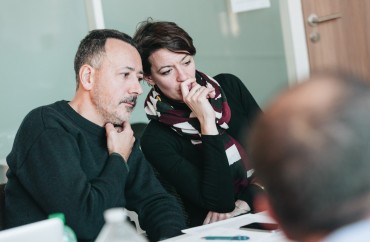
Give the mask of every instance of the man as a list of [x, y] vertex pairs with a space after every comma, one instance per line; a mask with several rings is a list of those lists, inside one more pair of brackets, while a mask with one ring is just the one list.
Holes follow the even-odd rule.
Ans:
[[249, 139], [249, 153], [254, 163], [256, 173], [264, 184], [267, 194], [267, 202], [270, 206], [271, 215], [280, 223], [282, 229], [289, 238], [299, 241], [323, 241], [327, 242], [350, 241], [370, 241], [370, 133], [370, 84], [348, 75], [331, 74], [314, 76], [308, 81], [302, 83], [285, 92], [271, 105], [266, 109], [264, 114], [258, 118]]
[[103, 213], [106, 209], [114, 207], [125, 207], [138, 213], [141, 227], [145, 230], [151, 240], [159, 240], [177, 235], [185, 227], [180, 210], [174, 199], [167, 194], [156, 179], [154, 174], [140, 150], [139, 145], [135, 140], [128, 120], [136, 103], [136, 97], [142, 93], [140, 82], [143, 76], [140, 56], [131, 38], [125, 34], [114, 30], [93, 30], [81, 42], [75, 57], [75, 68], [77, 84], [77, 90], [72, 102], [60, 101], [50, 105], [37, 108], [29, 113], [24, 120], [16, 136], [12, 150], [7, 159], [9, 167], [8, 180], [6, 187], [6, 227], [13, 227], [45, 219], [52, 213], [61, 212], [65, 214], [66, 222], [76, 233], [80, 241], [90, 241], [96, 238], [104, 223]]

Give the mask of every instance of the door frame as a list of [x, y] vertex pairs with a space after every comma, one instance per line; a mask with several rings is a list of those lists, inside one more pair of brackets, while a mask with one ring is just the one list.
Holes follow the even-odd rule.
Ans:
[[280, 6], [280, 13], [283, 36], [284, 48], [286, 60], [287, 71], [290, 85], [296, 83], [308, 78], [310, 74], [310, 69], [308, 52], [306, 38], [302, 6], [301, 0], [279, 0]]
[[105, 27], [103, 11], [102, 4], [101, 0], [85, 0], [85, 8], [89, 31], [97, 29], [104, 29]]

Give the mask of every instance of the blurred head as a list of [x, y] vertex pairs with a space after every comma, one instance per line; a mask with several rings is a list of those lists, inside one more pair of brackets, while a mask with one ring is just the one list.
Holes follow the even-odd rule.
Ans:
[[107, 122], [120, 125], [124, 121], [128, 120], [133, 109], [136, 104], [136, 97], [142, 93], [142, 89], [139, 81], [143, 78], [142, 67], [140, 56], [130, 36], [115, 30], [104, 29], [106, 30], [92, 30], [81, 42], [75, 57], [75, 68], [77, 83], [77, 91], [88, 95], [88, 100], [92, 103], [93, 116], [99, 124], [103, 125]]
[[288, 237], [297, 240], [303, 240], [313, 236], [323, 236], [342, 226], [362, 219], [370, 215], [370, 151], [369, 147], [370, 139], [369, 121], [370, 117], [370, 85], [352, 76], [330, 74], [314, 76], [310, 79], [286, 91], [275, 100], [256, 121], [248, 140], [249, 153], [257, 174], [266, 188], [268, 201], [273, 215], [281, 225]]
[[192, 38], [188, 34], [188, 33], [173, 22], [157, 21], [157, 22], [149, 20], [140, 24], [134, 36], [134, 40], [136, 44], [142, 59], [145, 80], [151, 85], [155, 85], [168, 97], [175, 100], [182, 101], [182, 96], [180, 90], [180, 83], [190, 78], [195, 78], [195, 65], [193, 57], [196, 53], [196, 50], [193, 44]]

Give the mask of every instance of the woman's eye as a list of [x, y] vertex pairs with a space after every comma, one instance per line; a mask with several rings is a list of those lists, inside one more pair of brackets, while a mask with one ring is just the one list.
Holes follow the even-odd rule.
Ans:
[[191, 60], [188, 61], [187, 62], [186, 60], [185, 65], [189, 65], [191, 62]]
[[166, 75], [170, 74], [171, 70], [167, 70], [169, 71], [162, 72], [161, 75]]

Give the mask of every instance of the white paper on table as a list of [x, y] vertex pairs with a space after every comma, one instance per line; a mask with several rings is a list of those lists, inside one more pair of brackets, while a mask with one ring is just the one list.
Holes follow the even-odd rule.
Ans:
[[230, 0], [231, 2], [231, 8], [232, 12], [237, 13], [237, 12], [248, 11], [265, 8], [267, 8], [271, 6], [270, 0]]
[[181, 236], [177, 238], [176, 237], [168, 241], [175, 242], [189, 242], [187, 241], [196, 242], [204, 242], [208, 241], [203, 238], [203, 237], [208, 236], [236, 236], [241, 235], [250, 237], [249, 238], [246, 242], [264, 241], [279, 242], [286, 242], [279, 232], [261, 232], [242, 230], [238, 229], [226, 228], [213, 228], [202, 232], [201, 233], [189, 234], [185, 237], [181, 237]]
[[253, 222], [274, 222], [271, 217], [268, 216], [266, 212], [260, 212], [262, 213], [252, 214], [247, 214], [220, 221], [205, 225], [195, 227], [183, 230], [182, 231], [183, 233], [190, 234], [202, 233], [214, 228], [229, 228], [238, 229], [242, 226]]

